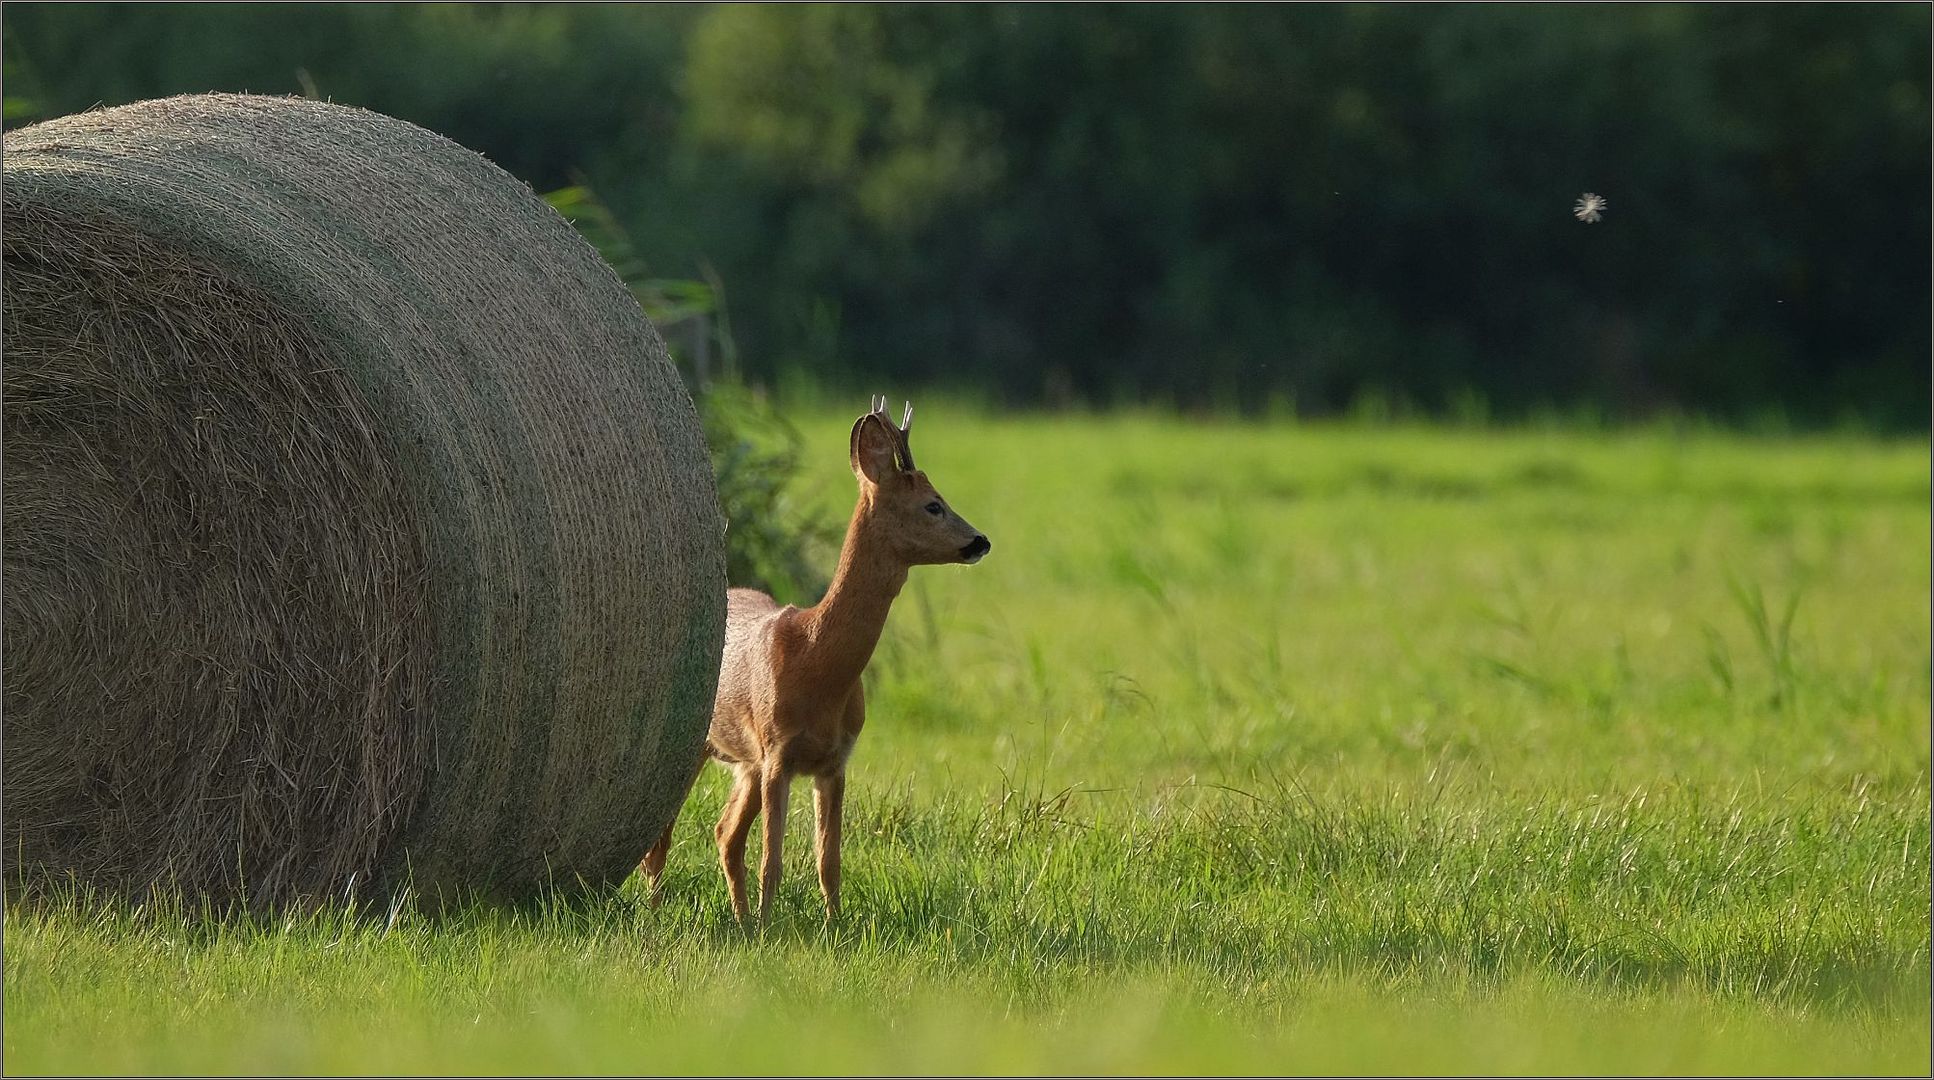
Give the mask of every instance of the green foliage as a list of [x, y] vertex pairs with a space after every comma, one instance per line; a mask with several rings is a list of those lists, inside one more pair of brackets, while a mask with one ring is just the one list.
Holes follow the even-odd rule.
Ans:
[[[7, 86], [43, 114], [201, 88], [313, 93], [415, 120], [480, 150], [545, 191], [589, 177], [667, 279], [729, 282], [752, 381], [799, 372], [847, 391], [888, 382], [950, 385], [1007, 401], [1156, 401], [1254, 413], [1271, 397], [1307, 414], [1338, 414], [1373, 396], [1401, 411], [1459, 415], [1475, 399], [1499, 419], [1583, 409], [1611, 419], [1688, 412], [1732, 420], [1925, 428], [1929, 383], [1930, 11], [1918, 5], [1500, 7], [1129, 5], [12, 5], [3, 13]], [[1605, 221], [1585, 226], [1567, 212], [1584, 189], [1610, 197]]]
[[[727, 577], [731, 585], [761, 589], [782, 603], [812, 603], [823, 589], [827, 578], [812, 562], [835, 538], [826, 518], [803, 510], [793, 490], [800, 465], [801, 437], [764, 394], [750, 391], [737, 380], [737, 351], [725, 313], [722, 289], [712, 282], [652, 278], [629, 233], [592, 189], [581, 182], [544, 196], [602, 255], [638, 299], [645, 312], [667, 338], [674, 357], [692, 387], [714, 469], [721, 506], [727, 520]], [[712, 378], [703, 359], [715, 344], [726, 360], [722, 377]]]
[[[1232, 407], [1281, 390], [1308, 411], [1337, 412], [1370, 390], [1440, 413], [1473, 388], [1507, 416], [1547, 403], [1591, 403], [1616, 416], [1676, 407], [1743, 417], [1772, 405], [1817, 421], [1846, 406], [1914, 427], [1925, 423], [1927, 331], [1928, 23], [1925, 9], [1524, 8], [1023, 6], [822, 9], [736, 5], [711, 12], [695, 32], [688, 70], [697, 134], [762, 180], [777, 247], [752, 293], [767, 307], [747, 322], [763, 329], [804, 308], [806, 290], [836, 298], [849, 363], [942, 381], [996, 385], [1006, 397], [1145, 397]], [[953, 144], [978, 147], [952, 190], [894, 181], [904, 156], [936, 156]], [[1586, 188], [1612, 195], [1606, 222], [1586, 227], [1565, 213]], [[881, 216], [886, 188], [920, 212]], [[1855, 388], [1899, 387], [1894, 403]], [[917, 132], [895, 125], [902, 113], [924, 118]]]
[[699, 400], [701, 418], [712, 454], [722, 507], [728, 522], [728, 579], [733, 585], [762, 589], [781, 603], [815, 603], [828, 582], [833, 547], [839, 539], [828, 516], [813, 511], [795, 491], [804, 448], [801, 434], [767, 398], [736, 383], [716, 382], [707, 385]]
[[[633, 881], [618, 896], [424, 917], [403, 909], [211, 923], [170, 907], [74, 904], [7, 910], [7, 1072], [327, 1072], [1507, 1074], [1908, 1073], [1924, 1066], [1930, 1029], [1927, 443], [1727, 437], [1684, 431], [1470, 433], [1405, 426], [1187, 424], [1145, 416], [1048, 419], [989, 415], [935, 397], [921, 401], [923, 466], [995, 545], [980, 565], [916, 569], [895, 609], [868, 680], [869, 719], [848, 786], [844, 922], [823, 930], [811, 869], [811, 800], [794, 798], [775, 924], [760, 937], [732, 925], [710, 835], [729, 777], [708, 769], [677, 826], [661, 908]], [[805, 441], [798, 482], [827, 510], [846, 508], [845, 409], [794, 415]], [[1742, 661], [1720, 685], [1704, 650], [1713, 638]]]
[[[652, 277], [625, 227], [581, 177], [577, 183], [542, 195], [546, 202], [563, 215], [600, 254], [632, 291], [649, 318], [660, 327], [673, 327], [693, 320], [706, 321], [722, 312], [722, 291], [703, 281]], [[725, 344], [730, 348], [729, 334], [720, 331], [726, 338]]]
[[[984, 191], [1001, 171], [995, 119], [985, 112], [966, 113], [941, 103], [935, 61], [944, 61], [951, 32], [963, 28], [958, 14], [940, 10], [899, 14], [866, 5], [790, 5], [748, 18], [745, 10], [720, 9], [696, 28], [687, 76], [693, 133], [706, 147], [738, 157], [785, 183], [802, 185], [881, 233], [916, 234], [946, 205]], [[909, 14], [925, 25], [908, 30]], [[873, 62], [853, 64], [855, 51]], [[801, 85], [815, 88], [811, 95], [798, 94]]]
[[543, 191], [567, 184], [573, 169], [601, 164], [585, 160], [588, 148], [617, 154], [659, 151], [677, 124], [668, 102], [684, 34], [700, 9], [678, 5], [623, 7], [584, 5], [565, 12], [538, 5], [92, 4], [10, 4], [4, 15], [8, 91], [33, 97], [47, 116], [170, 94], [215, 90], [315, 95], [413, 120], [482, 153]]

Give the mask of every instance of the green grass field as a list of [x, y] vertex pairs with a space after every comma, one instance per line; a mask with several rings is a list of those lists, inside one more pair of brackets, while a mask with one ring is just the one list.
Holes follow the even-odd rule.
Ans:
[[[844, 923], [823, 929], [810, 867], [809, 798], [794, 798], [788, 881], [763, 938], [734, 927], [709, 843], [725, 777], [710, 769], [680, 821], [662, 909], [646, 908], [635, 882], [615, 898], [446, 917], [326, 912], [278, 923], [203, 923], [166, 909], [79, 905], [6, 914], [5, 1063], [7, 1072], [1299, 1072], [1928, 1073], [1929, 1062], [1929, 446], [1923, 441], [1671, 434], [1483, 433], [1396, 427], [1194, 424], [1145, 417], [1000, 418], [933, 400], [915, 430], [921, 460], [941, 489], [995, 544], [982, 565], [916, 570], [869, 675], [870, 723], [851, 767]], [[842, 521], [853, 494], [843, 455], [849, 415], [819, 412], [804, 425], [816, 454], [806, 486]]]

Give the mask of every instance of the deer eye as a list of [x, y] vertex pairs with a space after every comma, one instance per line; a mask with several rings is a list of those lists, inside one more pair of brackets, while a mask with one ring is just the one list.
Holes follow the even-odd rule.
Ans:
[[943, 512], [943, 507], [938, 501], [927, 503], [925, 510], [930, 514], [938, 516]]

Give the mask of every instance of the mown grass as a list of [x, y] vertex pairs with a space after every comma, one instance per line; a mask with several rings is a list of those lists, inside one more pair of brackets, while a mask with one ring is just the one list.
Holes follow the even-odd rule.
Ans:
[[[1929, 1068], [1928, 446], [1848, 437], [1770, 440], [1662, 431], [1590, 434], [1181, 423], [1156, 417], [1000, 418], [926, 401], [916, 430], [923, 466], [995, 546], [980, 566], [915, 571], [870, 674], [870, 723], [852, 767], [844, 922], [822, 927], [810, 868], [807, 800], [796, 800], [779, 918], [763, 936], [732, 925], [708, 843], [724, 785], [712, 770], [681, 820], [661, 909], [637, 893], [450, 914], [324, 911], [280, 922], [194, 919], [162, 902], [139, 909], [76, 900], [6, 913], [7, 1071], [364, 1072], [1922, 1072]], [[808, 417], [813, 492], [834, 515], [851, 505], [842, 414]]]

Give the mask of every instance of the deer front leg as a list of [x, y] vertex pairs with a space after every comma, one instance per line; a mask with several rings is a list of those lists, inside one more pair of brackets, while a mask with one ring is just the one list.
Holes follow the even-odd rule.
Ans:
[[819, 882], [825, 903], [828, 922], [839, 918], [839, 898], [841, 874], [841, 841], [844, 776], [843, 771], [815, 777], [814, 798], [816, 832], [815, 841]]
[[745, 876], [745, 847], [753, 819], [759, 815], [761, 808], [761, 792], [758, 774], [752, 767], [741, 765], [736, 772], [734, 785], [715, 831], [721, 866], [727, 881], [729, 895], [735, 917], [744, 921], [748, 912]]
[[782, 854], [790, 778], [775, 754], [765, 762], [761, 779], [764, 808], [760, 923], [769, 922], [770, 910], [779, 886], [782, 869]]

